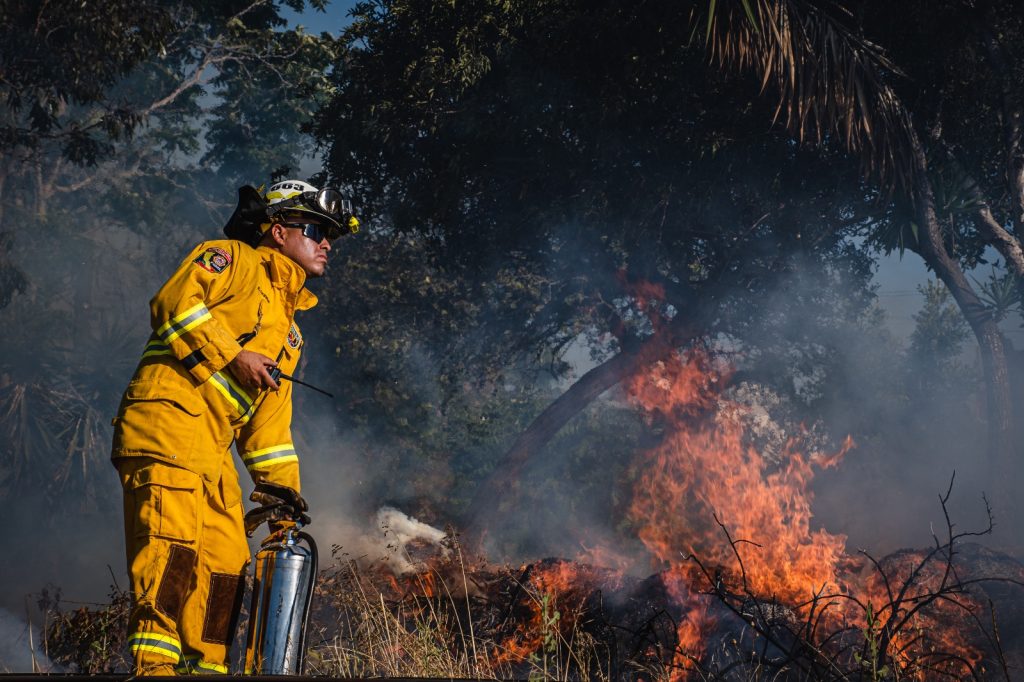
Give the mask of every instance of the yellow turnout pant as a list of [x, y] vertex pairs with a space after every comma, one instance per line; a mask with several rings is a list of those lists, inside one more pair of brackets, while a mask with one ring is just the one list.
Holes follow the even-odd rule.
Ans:
[[243, 528], [241, 494], [229, 451], [217, 485], [208, 484], [196, 473], [145, 457], [126, 457], [115, 460], [124, 491], [125, 533], [128, 569], [134, 599], [129, 624], [129, 647], [134, 659], [136, 674], [155, 675], [228, 672], [228, 652], [237, 622], [249, 552]]

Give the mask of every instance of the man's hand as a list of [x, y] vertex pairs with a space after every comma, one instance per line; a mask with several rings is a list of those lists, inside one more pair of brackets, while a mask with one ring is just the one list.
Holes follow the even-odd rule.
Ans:
[[250, 500], [259, 503], [261, 506], [246, 513], [244, 517], [244, 523], [247, 535], [251, 537], [258, 526], [265, 522], [269, 525], [271, 531], [275, 532], [286, 526], [296, 524], [307, 525], [312, 521], [306, 512], [308, 508], [307, 503], [298, 492], [290, 487], [263, 482], [256, 485], [254, 491], [250, 496]]
[[270, 370], [276, 367], [277, 363], [268, 357], [261, 354], [243, 349], [228, 365], [229, 370], [242, 387], [250, 391], [257, 392], [264, 389], [278, 390], [279, 385], [270, 374]]
[[285, 504], [300, 512], [308, 511], [308, 504], [297, 491], [287, 486], [264, 482], [255, 484], [254, 490], [250, 495], [250, 500], [266, 506]]
[[262, 506], [249, 511], [244, 515], [243, 522], [247, 536], [252, 537], [256, 529], [263, 523], [267, 523], [271, 533], [275, 533], [284, 528], [294, 528], [298, 523], [304, 526], [312, 523], [310, 518], [306, 513], [297, 512], [289, 505], [279, 504], [268, 506]]

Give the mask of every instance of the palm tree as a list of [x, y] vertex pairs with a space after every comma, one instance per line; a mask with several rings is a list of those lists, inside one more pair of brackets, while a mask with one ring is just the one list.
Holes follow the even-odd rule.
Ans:
[[[873, 11], [866, 0], [841, 2], [830, 0], [744, 0], [723, 4], [710, 0], [703, 12], [694, 11], [694, 19], [704, 27], [709, 54], [719, 68], [757, 74], [763, 90], [771, 87], [778, 95], [776, 117], [799, 141], [817, 144], [841, 144], [861, 159], [865, 178], [876, 181], [884, 197], [906, 202], [912, 217], [907, 247], [919, 254], [950, 291], [978, 341], [987, 391], [990, 468], [1007, 473], [1014, 450], [1013, 413], [1005, 339], [997, 326], [998, 317], [967, 278], [937, 205], [936, 166], [949, 163], [940, 118], [925, 131], [896, 92], [903, 75], [881, 48], [852, 27], [858, 14]], [[974, 37], [1001, 89], [1000, 98], [1006, 168], [1007, 218], [998, 220], [991, 209], [999, 203], [986, 197], [974, 177], [962, 177], [961, 188], [968, 195], [959, 208], [969, 212], [980, 237], [1000, 252], [1021, 287], [1024, 282], [1024, 198], [1024, 148], [1021, 131], [1022, 109], [1006, 48], [992, 26], [998, 16], [1015, 14], [1011, 6], [992, 1], [985, 6], [957, 7], [967, 22], [960, 30]], [[915, 10], [931, 11], [938, 5], [921, 6]]]

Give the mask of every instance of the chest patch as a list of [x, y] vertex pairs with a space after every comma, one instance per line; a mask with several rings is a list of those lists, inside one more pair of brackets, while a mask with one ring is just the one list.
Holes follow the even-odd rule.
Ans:
[[224, 271], [232, 262], [231, 255], [226, 251], [218, 247], [210, 247], [197, 257], [193, 262], [200, 267], [212, 273], [218, 274]]
[[296, 326], [292, 323], [287, 336], [287, 343], [290, 348], [297, 349], [302, 345], [302, 338]]

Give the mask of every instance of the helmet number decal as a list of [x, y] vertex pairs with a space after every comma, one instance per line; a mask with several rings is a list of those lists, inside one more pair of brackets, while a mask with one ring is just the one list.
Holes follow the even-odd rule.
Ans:
[[209, 247], [192, 262], [211, 273], [218, 274], [222, 272], [231, 264], [232, 260], [231, 255], [226, 251], [218, 247]]

